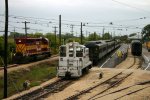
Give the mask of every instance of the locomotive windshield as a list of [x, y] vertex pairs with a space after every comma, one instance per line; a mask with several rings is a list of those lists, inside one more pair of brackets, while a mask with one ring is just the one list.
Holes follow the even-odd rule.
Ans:
[[76, 47], [76, 57], [83, 57], [83, 48], [81, 47]]
[[74, 51], [72, 46], [70, 46], [69, 49], [69, 57], [73, 57], [73, 51]]
[[60, 47], [60, 57], [66, 57], [66, 47]]

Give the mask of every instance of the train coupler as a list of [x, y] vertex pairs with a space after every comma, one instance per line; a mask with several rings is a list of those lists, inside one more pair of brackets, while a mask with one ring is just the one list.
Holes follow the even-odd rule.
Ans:
[[71, 78], [71, 73], [67, 71], [65, 74], [65, 78], [67, 78], [67, 79]]

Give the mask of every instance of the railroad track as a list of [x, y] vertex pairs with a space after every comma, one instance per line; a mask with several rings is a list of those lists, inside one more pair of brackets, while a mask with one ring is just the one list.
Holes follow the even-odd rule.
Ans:
[[[94, 98], [98, 95], [99, 95], [112, 88], [118, 85], [124, 80], [133, 74], [133, 72], [128, 73], [130, 74], [123, 75], [123, 71], [124, 72], [128, 69], [132, 68], [135, 64], [136, 60], [136, 57], [134, 57], [134, 62], [128, 67], [126, 67], [128, 68], [119, 73], [106, 80], [95, 85], [84, 90], [79, 92], [79, 93], [73, 95], [65, 99], [66, 100], [76, 100], [77, 99], [84, 94], [85, 94], [94, 89], [100, 86], [106, 85], [107, 84], [108, 85], [107, 88], [101, 91], [88, 99], [88, 100], [92, 100], [92, 98]], [[137, 66], [136, 68], [138, 68]]]
[[[141, 64], [141, 60], [139, 63], [136, 62], [139, 62], [137, 61], [142, 59], [138, 58], [140, 57], [134, 56], [134, 60], [133, 64], [129, 67], [127, 68], [130, 69], [131, 68], [136, 69], [140, 69], [142, 62]], [[137, 65], [135, 64], [139, 64]]]
[[[8, 65], [7, 68], [8, 69], [15, 67], [18, 67], [20, 64], [12, 64], [13, 65]], [[59, 55], [54, 55], [48, 58], [49, 59], [50, 59], [58, 56]], [[0, 71], [4, 69], [3, 67], [0, 67]], [[30, 62], [32, 63], [27, 63], [30, 64], [35, 62]], [[23, 64], [21, 64], [21, 65], [25, 65]], [[44, 60], [46, 60], [45, 58]], [[41, 59], [41, 61], [42, 61], [42, 60]]]
[[[113, 91], [109, 93], [105, 94], [99, 96], [98, 94], [97, 97], [90, 99], [93, 100], [100, 99], [101, 98], [112, 94], [117, 93], [122, 91], [133, 87], [138, 85], [142, 85], [149, 84], [150, 82], [150, 80], [146, 81], [144, 81], [136, 83], [132, 85], [127, 86], [117, 90]], [[137, 92], [142, 90], [146, 88], [149, 88], [150, 86], [150, 85], [143, 87], [132, 91], [121, 96], [116, 98], [115, 100], [121, 99], [122, 98], [126, 96]]]
[[[140, 66], [136, 66], [134, 65], [138, 62], [136, 61], [140, 58], [134, 56], [133, 58], [134, 60], [132, 64], [128, 67], [127, 68], [127, 69], [131, 69], [131, 68], [135, 69], [139, 69]], [[134, 66], [135, 66], [135, 67], [134, 68]]]
[[123, 75], [123, 71], [119, 73], [108, 79], [93, 86], [84, 90], [79, 92], [79, 93], [73, 95], [65, 99], [66, 100], [74, 100], [78, 99], [78, 97], [86, 93], [87, 93], [92, 90], [100, 86], [107, 85], [108, 85], [108, 87], [97, 94], [90, 98], [89, 99], [89, 100], [94, 97], [106, 91], [111, 88], [112, 88], [120, 83], [132, 74], [134, 73], [132, 72], [130, 73], [121, 77], [119, 76]]
[[119, 100], [124, 97], [132, 94], [145, 89], [150, 87], [150, 86], [145, 86], [145, 87], [138, 89], [135, 90], [127, 93], [113, 100]]
[[38, 89], [26, 94], [16, 98], [13, 100], [36, 100], [42, 98], [47, 95], [51, 95], [49, 94], [54, 93], [61, 91], [70, 84], [72, 83], [72, 80], [68, 80], [60, 79], [50, 84], [39, 89]]
[[[11, 64], [13, 65], [8, 65], [7, 69], [8, 68], [9, 69], [10, 68], [19, 66], [19, 64]], [[0, 66], [0, 70], [3, 70], [5, 68], [1, 67]]]

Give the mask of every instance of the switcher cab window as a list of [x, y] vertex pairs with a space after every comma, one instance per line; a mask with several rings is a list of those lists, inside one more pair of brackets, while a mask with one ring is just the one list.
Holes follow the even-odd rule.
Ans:
[[83, 57], [83, 48], [81, 47], [76, 47], [76, 57]]
[[60, 49], [60, 57], [66, 57], [66, 47], [65, 46], [61, 46]]

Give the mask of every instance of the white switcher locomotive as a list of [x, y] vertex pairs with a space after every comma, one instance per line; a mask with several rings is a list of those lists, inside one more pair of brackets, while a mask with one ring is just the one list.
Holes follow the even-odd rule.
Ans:
[[59, 55], [60, 53], [59, 60], [59, 64], [57, 68], [57, 76], [60, 77], [78, 77], [82, 76], [82, 75], [84, 71], [88, 71], [92, 66], [92, 62], [89, 59], [89, 49], [87, 48], [83, 45], [81, 45], [77, 42], [70, 42], [72, 43], [68, 43], [65, 45], [60, 46], [60, 48]]

